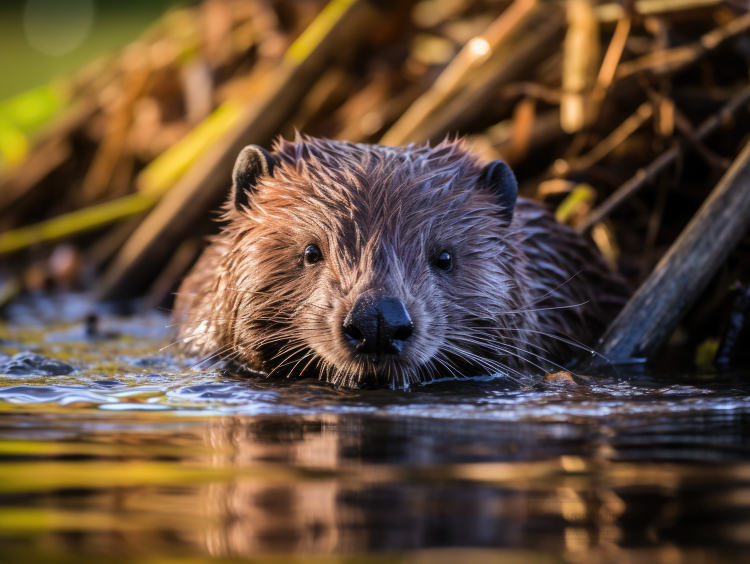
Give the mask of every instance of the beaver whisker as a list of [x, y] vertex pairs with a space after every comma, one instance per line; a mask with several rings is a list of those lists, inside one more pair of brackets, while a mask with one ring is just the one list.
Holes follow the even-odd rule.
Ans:
[[522, 309], [510, 310], [502, 313], [514, 314], [528, 313], [566, 309], [570, 309], [584, 306], [590, 302], [590, 300], [586, 300], [586, 301], [575, 304], [549, 307], [533, 309], [532, 310], [520, 308]]
[[348, 362], [341, 366], [338, 367], [330, 363], [330, 380], [326, 380], [337, 386], [342, 386], [348, 383], [349, 373], [350, 375], [349, 367], [350, 363]]
[[297, 336], [303, 336], [304, 332], [308, 331], [314, 334], [314, 329], [292, 327], [294, 326], [282, 326], [269, 332], [268, 336], [254, 341], [254, 343], [259, 344], [265, 343], [267, 339], [274, 338], [282, 336], [286, 338]]
[[[219, 362], [223, 360], [229, 365], [231, 366], [231, 364], [237, 362], [237, 360], [242, 353], [242, 350], [234, 349], [232, 353], [225, 357], [217, 358], [217, 361], [209, 368], [212, 368]], [[230, 372], [232, 370], [227, 370]], [[242, 363], [237, 363], [240, 364]]]
[[[522, 354], [527, 354], [532, 356], [542, 361], [547, 363], [556, 368], [560, 370], [566, 370], [566, 368], [543, 356], [532, 352], [527, 349], [514, 346], [504, 342], [498, 346], [505, 347], [510, 347], [516, 350]], [[548, 369], [542, 369], [546, 371]], [[529, 362], [525, 360], [525, 358], [524, 361]]]
[[[583, 271], [579, 270], [557, 286], [532, 302], [528, 303], [527, 306], [534, 305], [542, 301], [560, 289], [571, 281]], [[525, 305], [521, 307], [526, 307]]]
[[[301, 362], [307, 358], [311, 358], [311, 360], [306, 364], [309, 365], [311, 361], [315, 356], [312, 351], [308, 350], [305, 355], [302, 356], [287, 374], [287, 378], [290, 378], [294, 373], [294, 371]], [[304, 374], [304, 368], [300, 371], [300, 375]]]
[[320, 356], [315, 368], [318, 370], [319, 377], [318, 375], [319, 380], [328, 382], [330, 375], [330, 363]]
[[437, 370], [434, 366], [433, 359], [430, 359], [422, 366], [423, 370], [422, 369], [423, 374], [426, 370], [427, 379], [422, 381], [435, 381], [434, 370]]
[[453, 363], [449, 358], [445, 357], [441, 358], [439, 355], [433, 358], [438, 362], [445, 368], [446, 368], [453, 377], [460, 378], [464, 377], [459, 368], [453, 364]]
[[556, 340], [585, 351], [592, 354], [598, 354], [596, 351], [582, 343], [579, 342], [567, 335], [563, 337], [546, 332], [536, 330], [521, 328], [513, 328], [503, 327], [502, 329], [510, 331], [526, 332], [529, 333], [542, 335], [548, 338]]
[[267, 347], [275, 343], [288, 343], [291, 339], [296, 337], [296, 334], [291, 334], [283, 333], [281, 334], [273, 334], [268, 337], [255, 341], [254, 341], [253, 345], [258, 348], [263, 347]]
[[[466, 350], [448, 347], [452, 353], [471, 366], [479, 366], [481, 369], [489, 374], [494, 374], [500, 372], [513, 381], [520, 384], [520, 380], [514, 379], [511, 373], [517, 374], [519, 377], [523, 377], [523, 374], [507, 365], [493, 360], [480, 358]], [[467, 377], [463, 374], [457, 375], [462, 378]]]
[[212, 359], [216, 359], [214, 363], [210, 366], [206, 368], [210, 369], [214, 367], [216, 364], [222, 360], [222, 359], [219, 355], [227, 351], [223, 351], [219, 352], [202, 356], [199, 361], [186, 368], [185, 370], [189, 371], [207, 362]]
[[188, 371], [204, 363], [213, 358], [218, 359], [207, 369], [213, 368], [216, 364], [222, 360], [219, 355], [223, 354], [232, 348], [231, 345], [226, 345], [213, 352], [202, 356], [200, 360], [186, 369]]
[[314, 360], [321, 358], [316, 354], [312, 351], [309, 352], [311, 353], [307, 356], [310, 356], [310, 360], [308, 362], [302, 369], [300, 373], [304, 374], [312, 363]]
[[535, 334], [539, 334], [544, 336], [583, 350], [589, 353], [597, 353], [594, 350], [577, 341], [571, 337], [567, 336], [563, 337], [549, 333], [541, 331], [525, 328], [501, 326], [497, 326], [493, 328], [501, 331], [524, 332]]
[[445, 348], [448, 350], [470, 364], [477, 365], [483, 369], [488, 371], [497, 370], [499, 367], [511, 369], [496, 361], [486, 358], [480, 357], [470, 351], [447, 343]]
[[302, 342], [299, 342], [283, 347], [277, 351], [277, 353], [270, 358], [271, 361], [275, 360], [280, 357], [289, 353], [292, 355], [301, 350], [308, 348], [306, 343]]
[[[459, 351], [473, 362], [479, 365], [486, 370], [489, 369], [496, 369], [499, 367], [506, 369], [511, 370], [521, 376], [521, 373], [502, 363], [494, 359], [481, 356], [465, 348], [454, 344], [450, 350], [454, 351]], [[486, 346], [478, 347], [491, 355], [493, 352], [502, 343], [493, 342]], [[450, 344], [455, 336], [447, 342]]]
[[268, 360], [274, 360], [281, 355], [285, 354], [291, 350], [300, 347], [304, 347], [308, 345], [301, 339], [294, 339], [294, 337], [289, 337], [283, 341], [287, 344], [275, 350], [278, 352]]
[[[516, 342], [529, 345], [541, 350], [543, 352], [552, 353], [538, 344], [527, 341], [521, 341], [520, 339], [510, 336], [501, 336], [494, 332], [488, 336], [488, 332], [486, 328], [469, 328], [465, 335], [452, 335], [448, 338], [451, 340], [461, 340], [470, 344], [474, 344], [479, 343], [490, 348], [494, 347], [497, 343], [502, 342], [506, 338], [512, 338]], [[482, 329], [482, 331], [478, 333], [477, 329]]]
[[266, 337], [253, 341], [258, 346], [283, 338], [285, 339], [294, 338], [300, 339], [310, 337], [314, 337], [315, 342], [321, 342], [325, 343], [334, 342], [338, 339], [334, 336], [320, 337], [321, 332], [320, 329], [315, 327], [303, 328], [289, 326], [275, 330]]
[[204, 318], [202, 319], [198, 319], [186, 321], [177, 322], [166, 326], [168, 328], [172, 328], [192, 324], [197, 324], [199, 325], [204, 322], [209, 323], [213, 323], [222, 322], [222, 323], [235, 321], [235, 318]]
[[[293, 351], [287, 356], [282, 359], [279, 364], [270, 371], [267, 376], [270, 378], [275, 373], [285, 366], [289, 364], [295, 360], [295, 354], [300, 351]], [[287, 378], [291, 377], [292, 373], [291, 371], [287, 374]]]
[[[517, 353], [511, 351], [504, 348], [504, 345], [499, 345], [498, 349], [506, 354], [517, 358], [523, 362], [529, 364], [543, 372], [547, 373], [547, 369], [531, 361]], [[565, 369], [561, 367], [563, 370]]]
[[[175, 345], [183, 343], [191, 339], [196, 337], [196, 335], [192, 334], [186, 336], [163, 347], [158, 350], [158, 352], [162, 352], [162, 351]], [[197, 336], [201, 336], [213, 333], [217, 333], [221, 331], [221, 329], [217, 329], [212, 331], [206, 331], [202, 332]]]
[[[284, 354], [288, 352], [296, 351], [305, 348], [311, 349], [312, 350], [308, 343], [301, 340], [295, 344], [290, 343], [288, 346], [282, 347], [269, 359], [270, 361], [274, 360]], [[323, 343], [325, 344], [325, 340]]]
[[269, 290], [250, 290], [236, 287], [226, 286], [225, 289], [227, 290], [231, 290], [237, 293], [242, 294], [265, 295], [271, 296], [275, 296], [276, 294]]
[[477, 358], [476, 355], [471, 354], [469, 358], [464, 359], [476, 365], [477, 365], [489, 374], [503, 373], [507, 377], [516, 383], [521, 384], [520, 380], [513, 377], [511, 374], [516, 374], [519, 378], [523, 378], [526, 375], [506, 364], [499, 361], [489, 359]]
[[448, 341], [457, 343], [459, 342], [477, 346], [477, 348], [490, 351], [499, 344], [502, 344], [502, 339], [494, 338], [487, 338], [481, 335], [469, 335], [465, 337], [460, 335], [451, 335], [448, 339]]
[[[526, 341], [521, 341], [515, 338], [512, 341], [518, 343], [528, 346], [524, 347], [520, 347], [512, 345], [505, 341], [492, 340], [480, 337], [477, 337], [476, 340], [482, 343], [489, 349], [499, 346], [508, 346], [514, 348], [520, 352], [529, 354], [562, 370], [566, 369], [548, 358], [548, 357], [533, 352], [528, 348], [531, 347], [549, 355], [553, 353], [538, 344]], [[452, 336], [451, 340], [465, 340], [458, 336]]]

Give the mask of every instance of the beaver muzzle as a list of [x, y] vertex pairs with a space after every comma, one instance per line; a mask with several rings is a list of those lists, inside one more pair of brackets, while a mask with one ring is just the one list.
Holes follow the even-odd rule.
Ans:
[[343, 325], [343, 332], [353, 350], [357, 353], [377, 356], [390, 355], [399, 355], [414, 329], [414, 325], [410, 316], [403, 303], [397, 298], [385, 295], [381, 290], [370, 290], [360, 296], [345, 318]]

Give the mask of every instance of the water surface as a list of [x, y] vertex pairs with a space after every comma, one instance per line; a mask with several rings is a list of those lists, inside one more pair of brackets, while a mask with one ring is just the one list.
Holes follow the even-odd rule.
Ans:
[[[38, 310], [17, 308], [1, 334], [0, 351], [9, 356], [27, 350], [72, 366], [76, 371], [63, 375], [0, 374], [0, 540], [5, 562], [196, 562], [212, 560], [274, 562], [296, 561], [387, 562], [678, 562], [746, 561], [750, 544], [750, 387], [738, 376], [665, 374], [625, 371], [613, 378], [516, 383], [500, 378], [477, 381], [447, 381], [406, 390], [346, 391], [313, 381], [286, 382], [245, 379], [192, 367], [196, 360], [177, 356], [170, 348], [164, 315], [154, 314], [125, 318], [103, 315], [96, 338], [87, 337], [76, 308], [57, 303], [53, 315], [40, 315]], [[0, 354], [0, 367], [11, 359]]]

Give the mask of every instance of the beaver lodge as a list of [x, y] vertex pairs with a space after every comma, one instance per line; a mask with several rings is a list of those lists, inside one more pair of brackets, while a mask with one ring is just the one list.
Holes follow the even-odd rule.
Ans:
[[268, 147], [279, 134], [290, 139], [297, 130], [317, 137], [393, 145], [438, 142], [448, 136], [465, 137], [484, 158], [508, 161], [519, 179], [519, 194], [543, 202], [559, 220], [584, 234], [637, 291], [598, 347], [615, 363], [647, 358], [688, 358], [702, 366], [732, 366], [748, 361], [750, 176], [750, 14], [746, 2], [713, 0], [561, 1], [527, 0], [423, 0], [416, 2], [237, 0], [208, 0], [170, 11], [136, 42], [64, 78], [0, 104], [0, 302], [5, 305], [25, 294], [88, 291], [99, 301], [131, 308], [170, 307], [175, 289], [217, 227], [215, 211], [228, 194], [232, 165], [241, 148], [250, 143]]

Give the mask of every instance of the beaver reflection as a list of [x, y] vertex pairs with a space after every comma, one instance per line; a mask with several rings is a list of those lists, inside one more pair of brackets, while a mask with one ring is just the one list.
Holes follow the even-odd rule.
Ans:
[[[436, 546], [457, 546], [467, 543], [478, 546], [493, 546], [518, 543], [523, 530], [523, 519], [517, 519], [527, 505], [526, 494], [480, 485], [468, 487], [458, 484], [436, 488], [434, 484], [403, 481], [393, 464], [407, 461], [420, 451], [408, 440], [409, 428], [360, 418], [304, 421], [283, 418], [261, 421], [231, 419], [217, 422], [210, 427], [208, 439], [215, 448], [229, 450], [228, 458], [218, 462], [244, 467], [262, 468], [264, 464], [282, 465], [308, 469], [307, 473], [275, 478], [271, 472], [262, 482], [238, 480], [230, 484], [211, 486], [207, 501], [210, 517], [226, 525], [206, 531], [205, 543], [212, 556], [223, 557], [283, 551], [294, 552], [332, 553], [380, 549], [413, 549]], [[363, 461], [384, 460], [366, 472], [372, 479], [352, 478], [361, 471]]]
[[[582, 477], [572, 481], [566, 470], [581, 472], [584, 459], [569, 455], [578, 447], [554, 442], [568, 454], [551, 458], [550, 437], [544, 439], [538, 428], [517, 424], [483, 426], [478, 433], [476, 422], [421, 420], [389, 420], [357, 416], [307, 419], [281, 417], [249, 420], [237, 418], [214, 421], [206, 431], [206, 440], [223, 455], [213, 461], [219, 466], [228, 465], [251, 472], [228, 483], [214, 484], [204, 492], [210, 521], [222, 526], [205, 528], [202, 542], [213, 557], [249, 556], [272, 552], [335, 553], [380, 550], [412, 550], [440, 547], [513, 547], [585, 550], [605, 544], [611, 550], [624, 539], [639, 545], [655, 543], [681, 510], [668, 501], [660, 485], [640, 486], [638, 490], [606, 488], [607, 480], [588, 482]], [[466, 445], [466, 426], [474, 423], [472, 445]], [[617, 470], [617, 480], [623, 480], [628, 471]], [[637, 517], [648, 512], [646, 521]]]

